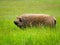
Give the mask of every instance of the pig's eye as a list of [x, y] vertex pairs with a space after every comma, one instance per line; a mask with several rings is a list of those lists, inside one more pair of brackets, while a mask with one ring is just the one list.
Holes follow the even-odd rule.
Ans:
[[19, 21], [22, 22], [21, 18], [19, 18]]

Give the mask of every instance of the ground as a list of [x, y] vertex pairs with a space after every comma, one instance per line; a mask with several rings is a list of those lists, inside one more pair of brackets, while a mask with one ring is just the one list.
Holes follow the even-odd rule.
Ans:
[[[34, 0], [14, 0], [16, 1], [12, 0], [0, 0], [0, 45], [60, 45], [60, 0], [36, 0], [38, 1]], [[35, 27], [23, 29], [21, 29], [14, 24], [13, 21], [17, 18], [15, 17], [24, 13], [37, 13], [41, 14], [41, 13], [45, 14], [49, 14], [56, 17], [57, 21], [57, 24], [55, 28], [43, 27]]]

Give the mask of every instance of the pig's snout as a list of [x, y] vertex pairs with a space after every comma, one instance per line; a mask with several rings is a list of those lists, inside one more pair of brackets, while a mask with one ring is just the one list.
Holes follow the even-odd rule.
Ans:
[[18, 25], [18, 21], [14, 21], [14, 24]]

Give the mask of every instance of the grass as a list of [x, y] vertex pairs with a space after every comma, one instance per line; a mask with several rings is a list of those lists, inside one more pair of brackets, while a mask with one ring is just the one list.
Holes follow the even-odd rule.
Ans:
[[[21, 1], [17, 0], [13, 1], [15, 0], [0, 0], [0, 45], [60, 45], [60, 0], [55, 1], [57, 0], [36, 0], [38, 1], [34, 0], [19, 0]], [[41, 14], [39, 13], [49, 14], [56, 17], [57, 23], [56, 28], [42, 27], [33, 27], [31, 28], [21, 29], [14, 24], [13, 22], [16, 18], [16, 16], [23, 14], [25, 13], [37, 13]]]

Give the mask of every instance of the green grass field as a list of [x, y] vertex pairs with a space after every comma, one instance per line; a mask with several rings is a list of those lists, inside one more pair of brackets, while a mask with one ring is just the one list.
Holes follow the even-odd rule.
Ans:
[[[14, 0], [16, 1], [12, 0], [0, 0], [0, 45], [60, 45], [60, 0]], [[21, 29], [14, 24], [13, 22], [16, 18], [16, 16], [23, 14], [25, 13], [35, 13], [39, 14], [37, 13], [42, 14], [40, 13], [44, 14], [48, 14], [56, 17], [57, 23], [56, 27], [55, 28], [43, 27], [38, 28], [40, 27], [35, 27], [23, 29]]]

